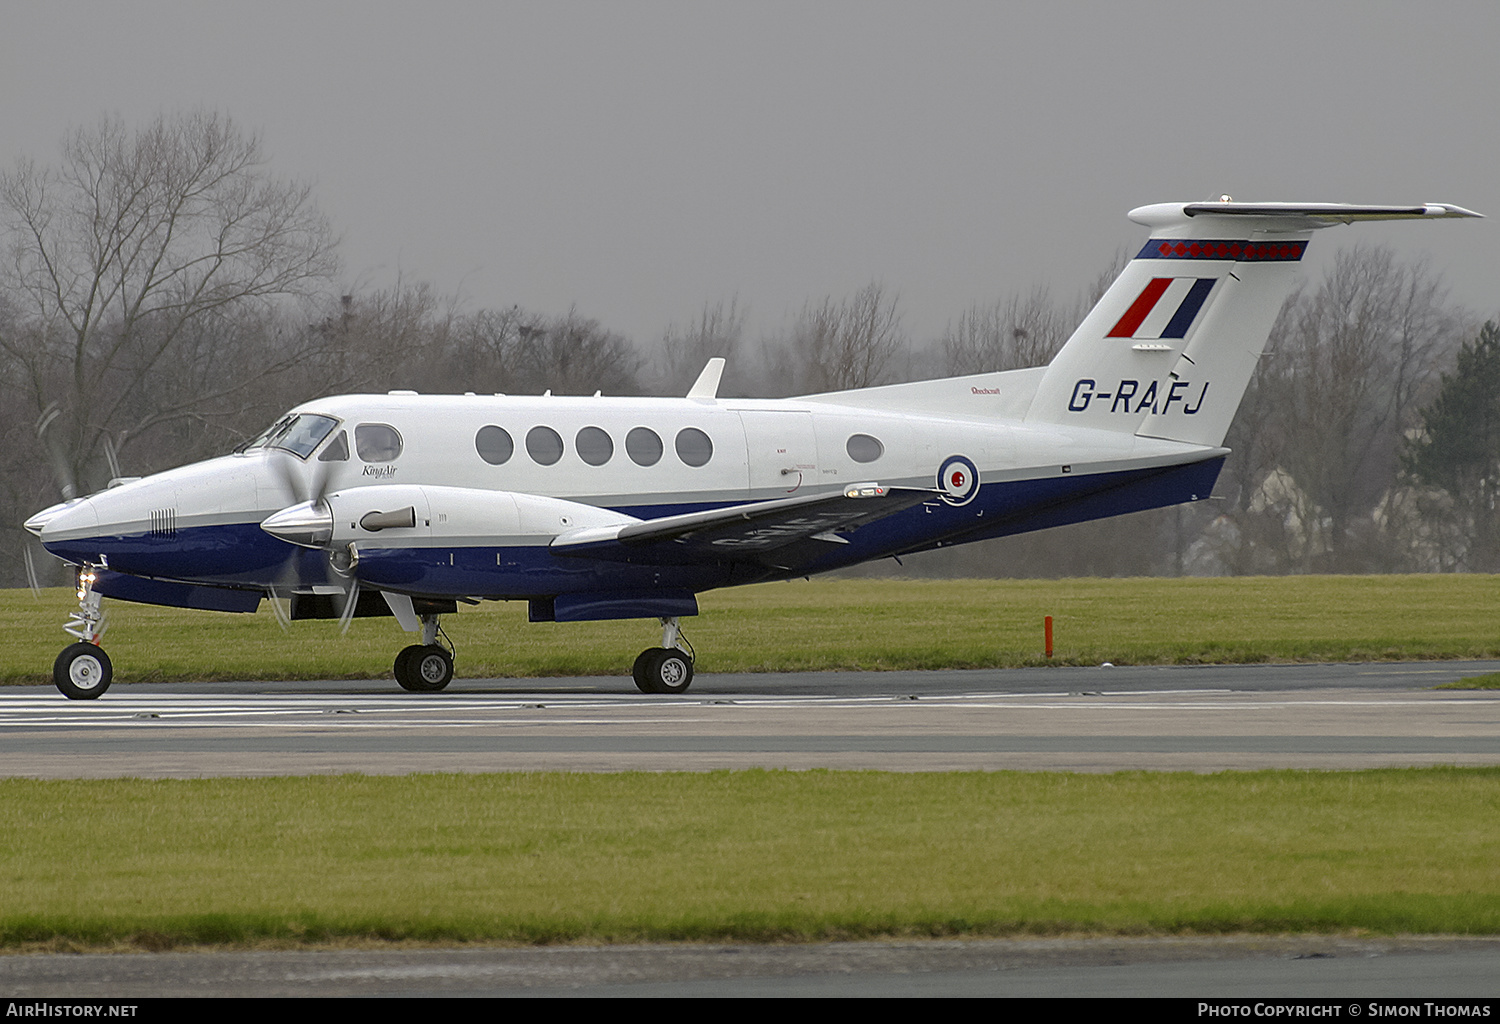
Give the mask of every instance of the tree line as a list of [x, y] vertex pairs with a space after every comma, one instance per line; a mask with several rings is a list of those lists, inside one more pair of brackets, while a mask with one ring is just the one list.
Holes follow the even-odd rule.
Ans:
[[[1048, 361], [1126, 262], [1118, 256], [1081, 295], [1059, 297], [1043, 286], [1016, 291], [959, 312], [937, 338], [913, 338], [904, 325], [898, 293], [875, 281], [850, 296], [813, 298], [786, 324], [760, 338], [747, 336], [747, 307], [735, 296], [716, 301], [650, 339], [631, 339], [577, 310], [534, 311], [502, 301], [472, 309], [420, 282], [362, 291], [340, 289], [337, 237], [307, 185], [274, 174], [258, 139], [221, 114], [194, 111], [131, 128], [115, 117], [69, 133], [53, 163], [23, 160], [0, 174], [0, 438], [0, 584], [26, 583], [24, 517], [60, 498], [228, 451], [292, 406], [320, 395], [405, 388], [431, 392], [681, 395], [712, 355], [729, 359], [721, 395], [774, 397], [1037, 365]], [[1233, 450], [1211, 501], [917, 556], [860, 571], [1005, 576], [1500, 570], [1500, 333], [1453, 305], [1436, 273], [1376, 246], [1342, 250], [1329, 274], [1288, 298], [1226, 444]]]

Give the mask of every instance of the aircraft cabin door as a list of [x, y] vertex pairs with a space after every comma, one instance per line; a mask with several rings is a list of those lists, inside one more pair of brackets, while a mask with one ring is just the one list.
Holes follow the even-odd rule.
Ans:
[[806, 412], [765, 410], [739, 412], [747, 442], [749, 492], [753, 501], [807, 494], [817, 483], [817, 448], [812, 415]]

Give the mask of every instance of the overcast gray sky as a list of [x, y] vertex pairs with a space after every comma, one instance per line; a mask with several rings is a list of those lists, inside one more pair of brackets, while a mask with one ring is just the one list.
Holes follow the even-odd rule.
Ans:
[[1496, 129], [1500, 2], [1136, 2], [1132, 3], [776, 2], [234, 2], [0, 0], [0, 166], [24, 154], [50, 161], [66, 129], [115, 111], [131, 122], [198, 105], [219, 109], [262, 135], [276, 172], [312, 180], [319, 203], [343, 233], [347, 283], [378, 288], [402, 276], [462, 294], [471, 306], [522, 306], [545, 314], [577, 309], [645, 343], [713, 300], [739, 295], [757, 331], [775, 329], [809, 299], [846, 295], [875, 278], [899, 294], [911, 334], [930, 339], [968, 306], [1043, 282], [1069, 295], [1145, 234], [1123, 216], [1134, 205], [1233, 194], [1237, 199], [1457, 203], [1491, 215], [1491, 221], [1336, 228], [1317, 237], [1314, 254], [1362, 239], [1393, 244], [1404, 259], [1429, 255], [1460, 301], [1484, 316], [1500, 313], [1500, 135]]

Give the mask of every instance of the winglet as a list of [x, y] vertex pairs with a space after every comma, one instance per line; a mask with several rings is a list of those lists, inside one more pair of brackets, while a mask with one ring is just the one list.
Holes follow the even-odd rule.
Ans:
[[725, 359], [721, 357], [714, 357], [709, 359], [699, 376], [687, 393], [686, 398], [711, 399], [716, 398], [720, 381], [725, 365]]

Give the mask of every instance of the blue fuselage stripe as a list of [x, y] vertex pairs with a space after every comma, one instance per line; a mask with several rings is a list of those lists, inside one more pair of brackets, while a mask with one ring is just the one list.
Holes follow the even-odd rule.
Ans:
[[[1223, 456], [1188, 465], [982, 484], [970, 502], [957, 506], [935, 499], [845, 534], [846, 545], [807, 539], [760, 562], [730, 561], [689, 564], [638, 564], [556, 555], [547, 545], [380, 548], [360, 549], [359, 580], [374, 587], [425, 596], [524, 598], [599, 591], [670, 590], [698, 592], [714, 588], [826, 571], [873, 559], [1171, 505], [1208, 496], [1223, 464]], [[106, 561], [115, 572], [193, 584], [263, 590], [330, 583], [326, 553], [280, 542], [251, 522], [179, 530], [171, 537], [136, 534], [49, 543], [50, 552], [73, 563]], [[622, 507], [619, 511], [644, 519], [720, 507], [723, 502]]]

